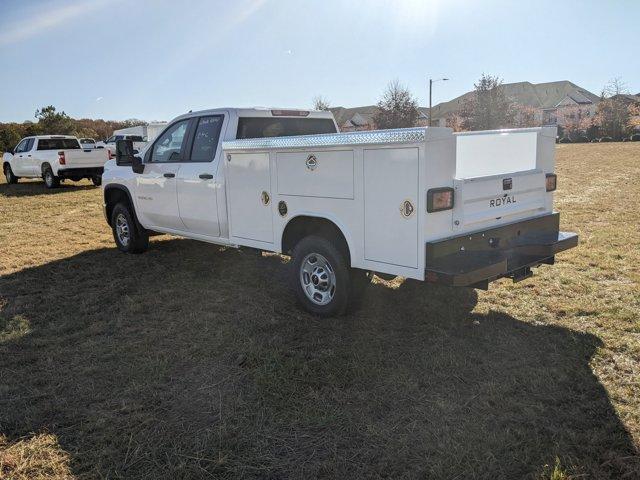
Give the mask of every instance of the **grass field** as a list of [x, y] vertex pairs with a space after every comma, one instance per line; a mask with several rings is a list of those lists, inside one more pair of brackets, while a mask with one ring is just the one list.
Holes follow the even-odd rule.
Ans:
[[82, 183], [47, 192], [40, 181], [0, 186], [0, 479], [241, 478], [278, 480], [292, 478], [601, 479], [640, 479], [640, 143], [561, 145], [557, 149], [559, 184], [556, 200], [563, 229], [580, 233], [581, 246], [559, 255], [557, 265], [539, 267], [534, 277], [516, 285], [502, 279], [487, 292], [433, 288], [414, 282], [376, 280], [369, 289], [362, 309], [348, 317], [320, 320], [298, 310], [286, 285], [286, 261], [277, 256], [261, 256], [171, 237], [155, 237], [147, 254], [132, 257], [118, 253], [101, 213], [100, 190]]

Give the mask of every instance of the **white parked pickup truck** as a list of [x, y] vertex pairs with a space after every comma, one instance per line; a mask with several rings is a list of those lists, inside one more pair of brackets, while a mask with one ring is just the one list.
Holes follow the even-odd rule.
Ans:
[[149, 147], [136, 156], [131, 142], [118, 142], [117, 161], [107, 163], [104, 175], [104, 211], [119, 250], [136, 253], [146, 250], [150, 232], [162, 232], [233, 247], [247, 247], [291, 255], [292, 280], [298, 300], [310, 312], [321, 315], [340, 315], [359, 294], [373, 272], [456, 286], [487, 288], [489, 282], [505, 276], [517, 281], [531, 276], [531, 267], [554, 263], [554, 254], [577, 245], [577, 235], [559, 231], [559, 215], [553, 211], [555, 127], [454, 134], [449, 128], [424, 128], [338, 133], [332, 117], [322, 112], [219, 109], [192, 113], [175, 118]]
[[103, 142], [96, 142], [96, 148], [103, 148], [108, 150], [108, 154], [110, 159], [114, 157], [115, 153], [116, 143], [119, 140], [131, 140], [134, 145], [134, 149], [139, 150], [143, 149], [146, 146], [147, 142], [146, 138], [139, 135], [131, 134], [114, 134]]
[[100, 185], [104, 165], [108, 159], [108, 154], [105, 150], [91, 149], [83, 150], [77, 138], [70, 136], [45, 135], [30, 137], [22, 139], [12, 152], [3, 154], [3, 170], [8, 184], [17, 183], [20, 178], [43, 178], [47, 188], [54, 188], [58, 186], [61, 180], [67, 179], [78, 181], [84, 178], [91, 179], [95, 186]]

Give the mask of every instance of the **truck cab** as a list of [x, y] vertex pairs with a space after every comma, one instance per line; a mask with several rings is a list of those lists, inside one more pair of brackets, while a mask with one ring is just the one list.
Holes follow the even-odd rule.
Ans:
[[138, 222], [148, 230], [181, 235], [228, 244], [228, 231], [226, 181], [222, 164], [222, 141], [251, 138], [332, 133], [337, 132], [337, 126], [331, 113], [296, 110], [268, 109], [240, 109], [226, 108], [191, 113], [177, 117], [150, 143], [137, 154], [143, 165], [143, 172], [137, 173], [127, 166], [117, 166], [113, 160], [107, 163], [103, 177], [105, 181], [105, 206], [107, 218], [110, 222], [115, 199], [123, 190], [135, 209]]

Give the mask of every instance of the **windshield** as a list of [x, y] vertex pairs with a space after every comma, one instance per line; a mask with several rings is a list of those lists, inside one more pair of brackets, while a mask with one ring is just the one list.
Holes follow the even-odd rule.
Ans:
[[289, 118], [267, 117], [241, 117], [238, 122], [237, 139], [288, 136], [310, 135], [317, 134], [336, 133], [336, 129], [335, 124], [332, 119], [324, 118]]

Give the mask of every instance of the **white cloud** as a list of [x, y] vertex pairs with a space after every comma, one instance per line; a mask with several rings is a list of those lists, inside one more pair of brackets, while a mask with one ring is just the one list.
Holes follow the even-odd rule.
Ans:
[[0, 26], [0, 46], [12, 44], [31, 38], [61, 25], [70, 20], [93, 12], [118, 0], [95, 0], [77, 3], [64, 6], [55, 5], [47, 9], [40, 9], [38, 14], [31, 17], [28, 21], [16, 23], [14, 26], [7, 28]]

